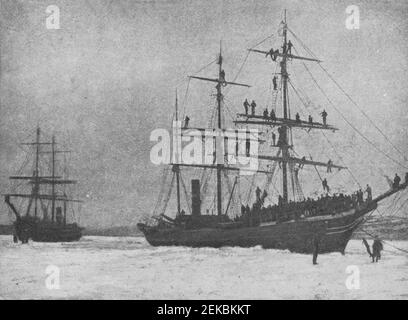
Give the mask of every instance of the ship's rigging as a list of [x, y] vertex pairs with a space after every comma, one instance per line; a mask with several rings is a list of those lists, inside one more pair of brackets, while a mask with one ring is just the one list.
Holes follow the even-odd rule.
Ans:
[[[274, 53], [281, 61], [275, 59], [275, 69], [272, 75], [280, 75], [280, 82], [276, 90], [271, 90], [270, 101], [270, 108], [276, 111], [280, 103], [282, 107], [282, 116], [272, 120], [259, 114], [252, 115], [239, 113], [236, 119], [222, 91], [223, 87], [227, 87], [226, 92], [233, 86], [248, 86], [237, 82], [238, 78], [244, 67], [251, 53], [266, 55], [270, 54], [269, 50], [256, 49], [273, 35], [269, 36], [248, 50], [243, 62], [233, 80], [229, 82], [225, 80], [225, 74], [222, 66], [223, 58], [221, 49], [217, 59], [212, 61], [199, 70], [196, 75], [214, 63], [218, 63], [218, 78], [212, 78], [194, 75], [189, 77], [183, 103], [185, 116], [186, 103], [190, 82], [194, 79], [216, 83], [216, 107], [209, 118], [208, 128], [223, 129], [223, 116], [224, 110], [228, 112], [236, 125], [246, 126], [251, 125], [266, 128], [266, 133], [277, 127], [281, 129], [280, 135], [281, 139], [278, 147], [278, 151], [273, 154], [259, 155], [258, 158], [269, 162], [267, 169], [257, 171], [266, 175], [264, 190], [269, 190], [272, 185], [274, 194], [281, 193], [283, 204], [292, 201], [299, 201], [305, 198], [298, 175], [299, 166], [311, 166], [322, 180], [317, 167], [322, 167], [341, 170], [346, 169], [360, 188], [360, 184], [350, 169], [345, 166], [342, 157], [324, 131], [334, 132], [339, 129], [332, 125], [315, 121], [292, 120], [289, 97], [289, 87], [299, 100], [306, 113], [310, 107], [311, 101], [295, 84], [287, 69], [288, 61], [299, 60], [304, 67], [318, 89], [323, 93], [329, 104], [360, 136], [385, 157], [402, 167], [407, 168], [403, 163], [385, 152], [367, 137], [346, 118], [330, 99], [318, 83], [306, 63], [316, 63], [348, 98], [373, 125], [373, 121], [368, 116], [344, 90], [325, 68], [321, 65], [321, 61], [299, 38], [286, 24], [286, 13], [281, 25], [282, 39], [282, 50]], [[249, 203], [256, 181], [256, 175], [244, 178], [233, 175], [232, 184], [228, 177], [235, 169], [218, 163], [213, 165], [192, 165], [174, 164], [172, 172], [175, 179], [168, 185], [162, 184], [162, 190], [153, 214], [157, 217], [163, 215], [166, 209], [172, 193], [173, 184], [176, 180], [177, 196], [177, 214], [181, 213], [181, 197], [180, 184], [183, 188], [184, 196], [189, 212], [189, 196], [182, 175], [181, 166], [188, 169], [197, 168], [200, 172], [202, 202], [208, 197], [207, 190], [211, 177], [215, 171], [217, 189], [213, 199], [216, 206], [215, 212], [219, 215], [227, 214], [231, 203], [238, 205]], [[311, 130], [320, 132], [330, 145], [341, 164], [329, 164], [324, 161], [315, 161], [309, 153], [309, 159], [302, 158], [295, 152], [292, 129], [304, 130], [309, 136]], [[309, 56], [301, 56], [294, 45], [288, 53], [288, 31]], [[374, 122], [375, 127], [401, 156], [407, 159], [403, 154], [381, 130]], [[248, 179], [249, 185], [246, 195], [242, 197], [241, 190], [241, 179]], [[276, 188], [277, 177], [276, 173], [278, 168], [283, 172], [280, 179], [281, 191]], [[266, 145], [271, 144], [268, 136], [261, 148], [262, 153], [266, 149]], [[179, 119], [178, 103], [176, 99], [176, 120]], [[299, 110], [304, 120], [306, 114]], [[228, 189], [228, 193], [223, 195], [223, 189]], [[207, 213], [214, 211], [212, 205]], [[293, 193], [290, 199], [289, 190]], [[278, 64], [280, 69], [277, 74]]]

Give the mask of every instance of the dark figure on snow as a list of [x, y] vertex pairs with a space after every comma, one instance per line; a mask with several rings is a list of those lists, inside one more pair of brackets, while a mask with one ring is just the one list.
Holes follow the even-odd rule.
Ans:
[[311, 125], [313, 123], [313, 119], [311, 115], [310, 114], [308, 120]]
[[267, 109], [265, 109], [263, 113], [263, 115], [264, 119], [268, 119], [268, 117], [269, 113]]
[[408, 171], [405, 175], [405, 184], [408, 184]]
[[255, 115], [256, 104], [254, 100], [252, 100], [251, 105], [251, 114], [254, 115]]
[[381, 259], [381, 252], [383, 249], [383, 245], [380, 239], [376, 236], [373, 243], [372, 248], [373, 253], [372, 254], [372, 262], [379, 262], [377, 261]]
[[400, 183], [401, 179], [398, 175], [399, 174], [395, 174], [393, 186], [394, 188], [398, 188]]
[[321, 114], [324, 126], [325, 125], [327, 124], [327, 117], [328, 115], [326, 111], [324, 110], [319, 114]]
[[313, 239], [313, 265], [317, 265], [317, 260], [319, 249], [319, 240], [317, 235], [315, 235]]
[[291, 55], [292, 53], [291, 54], [291, 50], [293, 46], [293, 45], [289, 39], [289, 41], [287, 45], [287, 54]]
[[322, 182], [323, 189], [329, 193], [330, 191], [330, 189], [328, 185], [327, 179], [325, 178]]
[[367, 199], [365, 200], [370, 201], [372, 200], [372, 191], [371, 187], [367, 184], [366, 190], [365, 190], [367, 194]]
[[296, 117], [296, 122], [300, 123], [301, 122], [299, 113], [296, 113], [295, 119]]
[[276, 92], [277, 88], [277, 78], [275, 75], [272, 80], [273, 84], [273, 90], [275, 90]]
[[190, 119], [188, 116], [185, 117], [184, 128], [188, 128], [189, 123]]
[[248, 115], [248, 112], [250, 104], [249, 103], [247, 99], [246, 98], [243, 104], [245, 110], [245, 114]]
[[276, 115], [274, 109], [272, 109], [270, 113], [270, 117], [272, 121], [276, 121]]
[[250, 139], [246, 139], [246, 156], [249, 157], [250, 155]]
[[277, 145], [276, 144], [276, 135], [273, 131], [272, 134], [272, 138], [273, 146]]

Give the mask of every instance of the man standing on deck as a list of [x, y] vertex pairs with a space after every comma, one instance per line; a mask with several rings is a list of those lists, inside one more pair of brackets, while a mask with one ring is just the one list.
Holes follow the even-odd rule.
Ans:
[[372, 200], [372, 191], [371, 187], [367, 184], [366, 192], [367, 194], [367, 199], [365, 200], [370, 201]]
[[261, 190], [258, 186], [256, 189], [256, 203], [260, 203], [261, 201]]
[[401, 179], [396, 172], [394, 179], [393, 187], [396, 188], [398, 188], [400, 183]]

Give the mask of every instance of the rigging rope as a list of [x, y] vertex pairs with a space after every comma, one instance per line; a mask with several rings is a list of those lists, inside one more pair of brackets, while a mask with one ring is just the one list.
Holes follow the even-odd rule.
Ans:
[[[406, 161], [408, 161], [407, 157], [401, 152], [387, 136], [376, 124], [366, 113], [357, 103], [342, 87], [333, 77], [328, 71], [328, 70], [321, 65], [321, 63], [318, 63], [319, 66], [333, 82], [340, 90], [357, 108], [369, 121], [377, 130], [387, 141], [404, 159]], [[290, 32], [308, 53], [312, 55], [313, 58], [317, 59], [316, 55], [307, 47], [301, 39], [300, 40], [293, 31], [288, 28]], [[408, 167], [402, 166], [406, 169]]]
[[[342, 165], [346, 167], [346, 169], [349, 173], [360, 189], [361, 187], [361, 186], [359, 182], [350, 169], [346, 166], [344, 161], [343, 159], [337, 151], [337, 150], [331, 142], [327, 136], [323, 131], [320, 131], [320, 132], [330, 145], [336, 155], [339, 159]], [[289, 81], [288, 81], [291, 86], [296, 94], [299, 98], [304, 106], [306, 111], [307, 111], [307, 105], [302, 98], [295, 87], [294, 86], [291, 80], [289, 78]], [[319, 176], [320, 180], [322, 180], [319, 173], [316, 168], [315, 168]], [[311, 133], [307, 132], [309, 136], [311, 135], [309, 134]]]
[[[402, 252], [407, 253], [408, 253], [408, 250], [403, 249], [393, 245], [390, 243], [386, 241], [382, 240], [380, 241]], [[360, 230], [373, 238], [375, 238], [375, 236], [374, 236], [370, 233], [363, 229], [360, 229]]]
[[[347, 119], [335, 105], [317, 82], [315, 78], [312, 74], [309, 69], [306, 65], [305, 63], [302, 63], [305, 68], [309, 74], [315, 84], [319, 89], [325, 97], [329, 103], [340, 115], [347, 124], [351, 127], [366, 141], [374, 148], [379, 152], [392, 161], [400, 166], [405, 168], [408, 169], [408, 167], [402, 164], [397, 160], [396, 160], [380, 149], [369, 139]], [[298, 54], [296, 50], [294, 51]]]

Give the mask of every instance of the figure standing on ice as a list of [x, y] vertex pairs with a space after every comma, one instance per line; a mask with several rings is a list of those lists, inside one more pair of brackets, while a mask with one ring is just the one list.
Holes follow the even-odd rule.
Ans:
[[377, 261], [381, 259], [381, 251], [383, 250], [383, 246], [381, 240], [377, 237], [379, 236], [375, 236], [374, 241], [372, 247], [373, 252], [372, 255], [372, 262], [379, 262]]

